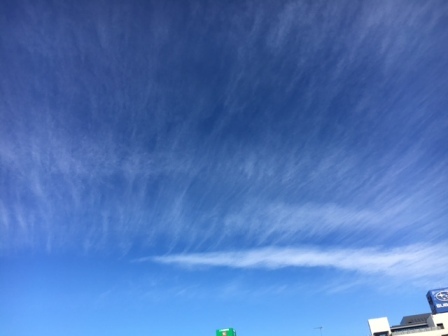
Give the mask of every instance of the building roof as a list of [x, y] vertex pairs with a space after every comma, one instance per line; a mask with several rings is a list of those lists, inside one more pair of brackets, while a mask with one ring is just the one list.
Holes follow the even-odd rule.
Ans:
[[405, 325], [424, 324], [428, 323], [427, 322], [428, 317], [432, 314], [429, 313], [423, 313], [425, 314], [421, 314], [406, 316], [404, 316], [401, 321], [400, 325], [404, 326]]

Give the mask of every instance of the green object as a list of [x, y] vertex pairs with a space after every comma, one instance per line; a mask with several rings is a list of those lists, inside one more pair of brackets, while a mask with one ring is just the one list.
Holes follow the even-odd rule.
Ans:
[[216, 330], [216, 336], [236, 336], [236, 330], [235, 330], [232, 328], [228, 328], [226, 329], [222, 329]]

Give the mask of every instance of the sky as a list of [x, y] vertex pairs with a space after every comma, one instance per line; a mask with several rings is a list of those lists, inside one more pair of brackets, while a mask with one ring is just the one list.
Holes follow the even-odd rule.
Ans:
[[392, 324], [399, 324], [402, 316], [430, 312], [425, 296], [428, 290], [448, 286], [446, 267], [448, 259], [448, 1], [436, 1], [323, 1], [109, 0], [52, 1], [1, 0], [0, 11], [0, 336], [56, 335], [176, 335], [213, 336], [216, 329], [234, 327], [240, 336], [369, 336], [367, 319], [386, 316]]

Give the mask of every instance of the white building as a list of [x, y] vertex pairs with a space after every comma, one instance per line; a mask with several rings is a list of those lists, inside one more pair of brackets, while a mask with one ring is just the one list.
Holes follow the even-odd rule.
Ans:
[[371, 336], [397, 336], [401, 335], [406, 336], [448, 336], [448, 289], [429, 290], [427, 297], [432, 313], [413, 315], [404, 317], [399, 325], [394, 326], [390, 326], [387, 317], [377, 318], [368, 320]]

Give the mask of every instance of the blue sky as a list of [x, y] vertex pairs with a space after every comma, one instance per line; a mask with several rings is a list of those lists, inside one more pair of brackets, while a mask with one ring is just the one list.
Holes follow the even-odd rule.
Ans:
[[323, 336], [368, 335], [367, 318], [387, 316], [394, 325], [405, 315], [430, 312], [424, 296], [429, 289], [447, 286], [448, 242], [448, 3], [444, 1], [175, 1], [4, 1], [0, 2], [0, 224], [0, 335], [213, 335], [216, 328], [235, 327], [241, 336], [295, 335], [302, 336]]

